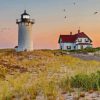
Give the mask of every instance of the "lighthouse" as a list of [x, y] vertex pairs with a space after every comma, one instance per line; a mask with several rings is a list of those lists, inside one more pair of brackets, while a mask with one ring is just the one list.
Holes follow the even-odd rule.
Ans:
[[29, 18], [31, 17], [30, 16], [26, 11], [25, 9], [23, 14], [21, 14], [21, 18], [16, 20], [16, 22], [18, 25], [18, 46], [16, 47], [16, 51], [32, 51], [33, 49], [33, 40], [32, 36], [33, 38], [32, 33], [32, 27], [34, 23], [34, 20]]

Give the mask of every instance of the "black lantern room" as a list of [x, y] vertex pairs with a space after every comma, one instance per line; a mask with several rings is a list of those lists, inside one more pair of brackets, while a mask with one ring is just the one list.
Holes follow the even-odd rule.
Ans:
[[18, 24], [24, 22], [25, 23], [29, 23], [34, 24], [35, 23], [34, 19], [30, 19], [30, 16], [26, 11], [25, 9], [23, 14], [21, 14], [21, 19], [17, 19], [16, 22]]
[[30, 17], [30, 16], [26, 11], [25, 9], [23, 14], [21, 14], [21, 19], [24, 23], [24, 21], [29, 21]]

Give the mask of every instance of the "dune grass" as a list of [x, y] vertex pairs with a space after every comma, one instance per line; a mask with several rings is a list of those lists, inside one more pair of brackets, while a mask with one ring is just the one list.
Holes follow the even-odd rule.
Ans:
[[87, 61], [76, 58], [69, 55], [63, 54], [65, 55], [61, 55], [59, 50], [35, 50], [31, 52], [20, 52], [18, 53], [13, 50], [7, 49], [5, 50], [0, 50], [0, 100], [10, 100], [14, 98], [18, 98], [20, 100], [35, 100], [38, 95], [41, 95], [48, 100], [56, 100], [56, 99], [60, 92], [70, 92], [74, 90], [76, 88], [87, 91], [93, 89], [100, 90], [100, 62], [96, 61]]

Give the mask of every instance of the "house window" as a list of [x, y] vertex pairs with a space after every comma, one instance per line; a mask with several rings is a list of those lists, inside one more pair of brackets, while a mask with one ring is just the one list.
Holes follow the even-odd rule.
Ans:
[[62, 51], [62, 46], [60, 47], [61, 49]]
[[72, 46], [67, 46], [67, 50], [68, 48], [70, 51], [71, 47]]
[[89, 40], [87, 39], [85, 39], [85, 42], [89, 42]]
[[78, 39], [78, 42], [82, 42], [82, 39]]

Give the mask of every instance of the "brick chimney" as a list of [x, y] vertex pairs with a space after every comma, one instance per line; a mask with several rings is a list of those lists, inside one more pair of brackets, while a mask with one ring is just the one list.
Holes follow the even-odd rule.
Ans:
[[78, 30], [78, 33], [80, 33], [80, 30]]
[[70, 32], [70, 35], [72, 35], [72, 32]]

